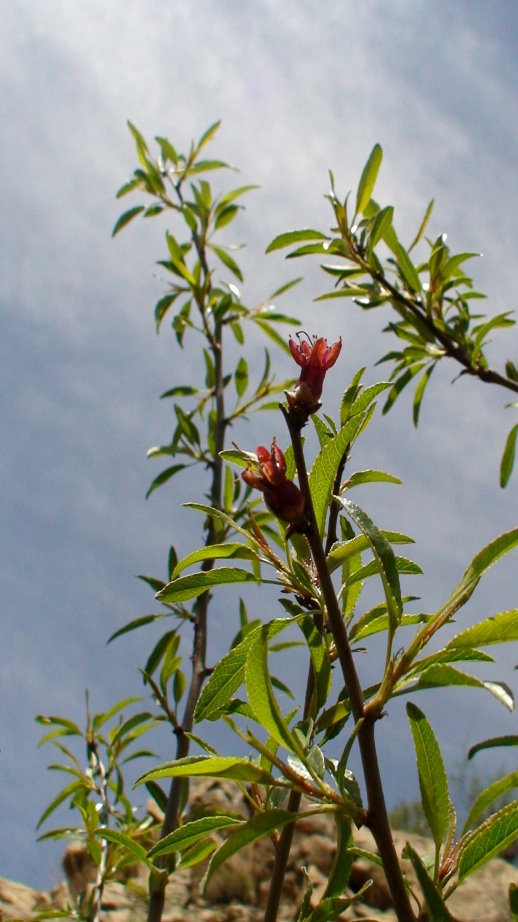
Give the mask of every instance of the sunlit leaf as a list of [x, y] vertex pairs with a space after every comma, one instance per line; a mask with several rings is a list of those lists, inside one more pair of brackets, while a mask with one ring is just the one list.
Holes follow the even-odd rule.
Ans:
[[326, 235], [318, 231], [309, 229], [301, 229], [303, 230], [289, 231], [277, 236], [269, 245], [266, 250], [266, 254], [304, 240], [324, 240], [328, 239]]
[[488, 808], [509, 791], [518, 787], [518, 771], [514, 771], [504, 777], [497, 780], [484, 789], [476, 798], [470, 809], [462, 831], [466, 831], [473, 827], [482, 814], [486, 812]]
[[257, 554], [253, 549], [242, 543], [233, 542], [229, 542], [224, 544], [214, 544], [199, 549], [191, 553], [178, 562], [172, 575], [173, 582], [178, 577], [180, 573], [188, 567], [203, 560], [231, 558], [237, 559], [258, 560], [259, 558]]
[[493, 616], [464, 630], [449, 641], [445, 647], [449, 648], [475, 647], [514, 641], [518, 641], [518, 610], [510, 610]]
[[500, 485], [503, 489], [506, 487], [513, 470], [515, 459], [516, 443], [518, 435], [518, 423], [509, 431], [501, 461], [500, 472]]
[[370, 200], [381, 164], [383, 155], [382, 149], [379, 144], [375, 144], [362, 173], [356, 196], [356, 214], [363, 213]]
[[276, 783], [273, 777], [254, 763], [247, 759], [229, 756], [221, 756], [201, 755], [188, 757], [157, 766], [140, 777], [136, 783], [138, 785], [145, 782], [162, 778], [183, 777], [205, 777], [224, 778], [248, 782], [256, 782], [270, 785]]
[[417, 853], [409, 843], [407, 843], [404, 854], [411, 860], [417, 878], [422, 889], [429, 915], [430, 922], [454, 922], [453, 918], [446, 907], [441, 895], [428, 873], [427, 869], [423, 862]]
[[257, 575], [241, 569], [222, 567], [207, 572], [203, 571], [190, 575], [178, 578], [169, 583], [157, 593], [157, 599], [164, 604], [172, 604], [187, 601], [200, 595], [204, 592], [216, 586], [248, 582], [258, 582]]
[[163, 838], [155, 845], [151, 849], [148, 854], [149, 859], [159, 855], [168, 854], [185, 850], [215, 830], [236, 826], [244, 823], [244, 819], [220, 814], [216, 816], [208, 816], [186, 823]]
[[452, 807], [449, 795], [448, 784], [444, 764], [439, 746], [431, 726], [422, 711], [412, 703], [407, 703], [407, 709], [416, 755], [422, 805], [424, 813], [435, 843], [437, 854], [445, 838], [449, 826]]
[[145, 210], [145, 206], [135, 206], [124, 213], [120, 216], [115, 225], [112, 232], [112, 238], [129, 223], [132, 219]]
[[494, 814], [473, 833], [467, 837], [467, 841], [461, 846], [458, 867], [458, 877], [459, 883], [498, 855], [518, 838], [518, 800], [515, 800]]
[[271, 810], [256, 814], [233, 834], [214, 852], [201, 885], [202, 892], [217, 869], [230, 857], [255, 841], [297, 819], [297, 814], [282, 810]]
[[394, 633], [400, 621], [402, 614], [402, 604], [399, 578], [395, 556], [391, 546], [383, 534], [360, 507], [348, 500], [341, 498], [339, 501], [348, 514], [358, 526], [367, 538], [378, 564], [387, 603], [391, 632]]

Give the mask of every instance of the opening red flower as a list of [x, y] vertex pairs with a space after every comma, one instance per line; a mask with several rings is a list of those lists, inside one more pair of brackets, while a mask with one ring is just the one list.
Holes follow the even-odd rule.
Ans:
[[335, 364], [342, 347], [341, 339], [329, 346], [325, 338], [316, 338], [312, 340], [308, 337], [307, 339], [299, 339], [298, 343], [291, 339], [289, 341], [289, 347], [293, 357], [302, 370], [294, 391], [286, 393], [290, 409], [297, 407], [304, 409], [309, 413], [315, 412], [318, 408], [326, 372]]
[[242, 479], [250, 486], [263, 492], [266, 504], [272, 513], [284, 522], [291, 523], [297, 522], [302, 516], [304, 512], [304, 498], [298, 487], [286, 477], [286, 462], [283, 454], [274, 441], [269, 452], [263, 445], [257, 448], [258, 470], [254, 471], [251, 467], [242, 473]]

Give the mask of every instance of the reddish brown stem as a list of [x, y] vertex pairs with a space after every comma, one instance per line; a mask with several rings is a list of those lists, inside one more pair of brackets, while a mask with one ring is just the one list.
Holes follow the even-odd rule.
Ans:
[[363, 694], [338, 601], [327, 564], [326, 556], [318, 528], [312, 502], [302, 442], [300, 421], [294, 421], [288, 412], [283, 408], [293, 447], [300, 488], [305, 498], [309, 526], [305, 533], [309, 543], [318, 575], [330, 626], [355, 722], [363, 718], [358, 734], [358, 739], [368, 801], [367, 824], [375, 839], [399, 922], [417, 922], [409, 901], [391, 832], [385, 801], [375, 742], [374, 724], [376, 717], [365, 708]]

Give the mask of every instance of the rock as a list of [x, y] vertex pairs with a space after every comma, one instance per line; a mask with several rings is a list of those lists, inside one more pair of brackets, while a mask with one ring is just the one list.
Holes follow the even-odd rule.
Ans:
[[[262, 922], [269, 889], [274, 859], [274, 845], [268, 836], [233, 856], [211, 878], [204, 894], [200, 894], [200, 885], [207, 863], [174, 873], [166, 890], [163, 922]], [[297, 914], [306, 880], [301, 870], [304, 866], [313, 886], [312, 905], [316, 905], [323, 895], [335, 852], [333, 819], [326, 814], [301, 820], [296, 826], [280, 904], [279, 922], [290, 922]], [[68, 881], [46, 894], [0, 879], [0, 919], [30, 919], [39, 911], [53, 909], [66, 910], [95, 880], [95, 868], [81, 843], [70, 843], [62, 862]], [[518, 880], [517, 869], [503, 860], [495, 859], [466, 881], [455, 891], [447, 905], [457, 922], [511, 922], [507, 901], [509, 884]], [[350, 880], [350, 894], [357, 893], [368, 879], [374, 881], [360, 900], [339, 917], [344, 922], [397, 922], [384, 874], [376, 864], [363, 857], [355, 860]], [[107, 884], [104, 890], [101, 915], [104, 922], [145, 922], [148, 872], [144, 866], [130, 865], [124, 872], [132, 878]], [[206, 812], [222, 810], [247, 818], [250, 814], [248, 804], [236, 784], [202, 779], [192, 786], [187, 818], [194, 819]], [[433, 842], [423, 837], [395, 831], [394, 837], [397, 853], [401, 853], [408, 840], [421, 856], [433, 851]], [[377, 850], [370, 831], [363, 828], [354, 832], [357, 847], [376, 854]], [[403, 860], [402, 865], [412, 885], [416, 884], [411, 862]], [[152, 808], [160, 818], [155, 804]]]

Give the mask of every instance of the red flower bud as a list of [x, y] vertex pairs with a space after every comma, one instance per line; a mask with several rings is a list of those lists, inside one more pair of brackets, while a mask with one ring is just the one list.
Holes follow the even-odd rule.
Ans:
[[315, 412], [319, 404], [326, 372], [335, 364], [342, 347], [341, 339], [328, 347], [326, 338], [315, 338], [312, 342], [309, 338], [300, 340], [298, 344], [293, 340], [289, 339], [289, 347], [293, 357], [302, 370], [294, 391], [288, 392], [287, 397], [290, 408], [300, 407], [310, 413]]
[[284, 522], [293, 523], [299, 520], [303, 516], [304, 510], [304, 498], [298, 487], [290, 480], [286, 478], [286, 463], [283, 453], [273, 441], [270, 452], [263, 446], [257, 447], [257, 472], [248, 467], [242, 474], [242, 479], [250, 486], [263, 492], [266, 504], [272, 513]]

